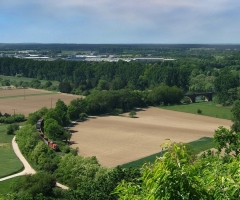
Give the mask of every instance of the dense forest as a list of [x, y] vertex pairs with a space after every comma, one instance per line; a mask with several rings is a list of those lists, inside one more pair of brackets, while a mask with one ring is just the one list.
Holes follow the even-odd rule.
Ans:
[[[211, 50], [183, 48], [181, 52], [177, 47], [175, 52], [172, 48], [170, 54], [178, 60], [163, 62], [136, 62], [138, 61], [126, 62], [122, 61], [116, 62], [84, 62], [57, 60], [58, 61], [38, 61], [4, 57], [0, 58], [0, 74], [8, 76], [19, 76], [32, 78], [36, 78], [36, 84], [38, 80], [60, 81], [58, 89], [62, 92], [88, 95], [94, 90], [117, 90], [121, 89], [142, 90], [150, 90], [160, 85], [165, 86], [175, 86], [183, 90], [183, 92], [202, 92], [211, 91], [215, 92], [215, 100], [220, 103], [227, 105], [231, 104], [240, 97], [239, 90], [239, 85], [240, 53], [236, 50], [222, 50], [221, 48], [217, 50]], [[6, 81], [2, 80], [3, 86]]]

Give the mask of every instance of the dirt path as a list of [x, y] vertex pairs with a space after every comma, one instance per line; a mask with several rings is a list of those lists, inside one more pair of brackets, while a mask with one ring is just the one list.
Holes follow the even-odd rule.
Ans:
[[[22, 172], [8, 176], [0, 179], [0, 181], [8, 180], [9, 179], [19, 176], [30, 174], [35, 174], [36, 172], [30, 165], [24, 157], [21, 152], [15, 140], [15, 135], [12, 141], [12, 146], [15, 153], [20, 160], [24, 166], [24, 170]], [[68, 187], [59, 183], [56, 183], [56, 186], [61, 188], [64, 189], [69, 189]]]
[[12, 146], [15, 153], [20, 160], [24, 166], [24, 170], [22, 172], [8, 176], [1, 179], [0, 180], [1, 181], [2, 181], [13, 178], [19, 176], [30, 174], [35, 174], [36, 172], [29, 164], [21, 153], [15, 140], [15, 135], [12, 141]]

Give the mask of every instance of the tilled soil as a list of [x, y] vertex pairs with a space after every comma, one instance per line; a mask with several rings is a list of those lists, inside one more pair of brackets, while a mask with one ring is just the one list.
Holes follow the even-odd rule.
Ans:
[[230, 120], [221, 119], [185, 113], [151, 107], [142, 111], [137, 112], [136, 118], [132, 118], [120, 116], [104, 116], [95, 118], [91, 118], [84, 122], [79, 122], [77, 126], [70, 128], [75, 131], [72, 136], [71, 140], [73, 143], [72, 147], [79, 147], [79, 154], [83, 156], [96, 156], [100, 164], [104, 166], [113, 167], [135, 160], [139, 159], [144, 157], [162, 151], [160, 146], [166, 139], [170, 139], [173, 142], [188, 142], [196, 140], [203, 137], [213, 137], [214, 130], [221, 126], [229, 128], [232, 123]]

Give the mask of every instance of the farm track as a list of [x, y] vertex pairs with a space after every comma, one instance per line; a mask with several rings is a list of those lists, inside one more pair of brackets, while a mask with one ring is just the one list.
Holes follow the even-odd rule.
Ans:
[[[22, 172], [8, 176], [0, 179], [0, 181], [8, 180], [9, 179], [19, 176], [21, 176], [29, 174], [35, 174], [36, 172], [30, 165], [24, 157], [21, 152], [15, 140], [15, 135], [12, 141], [12, 146], [15, 153], [20, 160], [24, 166], [24, 170]], [[68, 187], [59, 183], [56, 183], [56, 186], [61, 188], [64, 189], [69, 189]]]

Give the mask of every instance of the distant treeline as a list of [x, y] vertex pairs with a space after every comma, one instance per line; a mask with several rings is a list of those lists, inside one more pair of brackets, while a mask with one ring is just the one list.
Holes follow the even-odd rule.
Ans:
[[133, 52], [137, 53], [155, 52], [161, 53], [166, 52], [185, 52], [191, 49], [205, 49], [203, 48], [218, 50], [220, 51], [225, 50], [240, 50], [240, 45], [230, 45], [232, 44], [227, 45], [215, 44], [43, 44], [35, 43], [37, 44], [32, 43], [26, 44], [5, 44], [1, 43], [0, 46], [0, 51], [6, 51], [25, 50], [49, 50], [54, 51], [58, 50], [63, 51], [63, 50], [72, 51], [90, 51], [100, 53], [120, 53]]
[[[180, 58], [175, 61], [165, 62], [157, 62], [147, 63], [134, 61], [130, 62], [118, 61], [120, 62], [82, 62], [58, 60], [56, 61], [39, 61], [4, 57], [0, 58], [0, 74], [8, 76], [14, 76], [19, 75], [23, 77], [35, 78], [39, 80], [47, 80], [51, 81], [55, 80], [60, 82], [58, 89], [62, 92], [69, 93], [88, 95], [94, 90], [118, 90], [122, 89], [139, 90], [152, 90], [159, 86], [175, 86], [179, 88], [184, 92], [207, 92], [211, 91], [215, 92], [215, 100], [225, 105], [232, 104], [235, 100], [240, 99], [240, 54], [237, 50], [231, 51], [197, 50], [192, 50], [188, 49], [186, 53], [182, 53]], [[169, 50], [174, 51], [174, 49]]]

